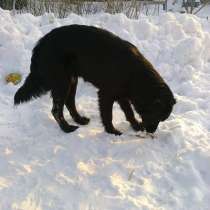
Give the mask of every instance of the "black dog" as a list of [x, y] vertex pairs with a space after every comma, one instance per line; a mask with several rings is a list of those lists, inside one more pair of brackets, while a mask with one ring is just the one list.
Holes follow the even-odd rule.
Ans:
[[[78, 25], [70, 25], [61, 27], [53, 30], [43, 37], [39, 41], [33, 50], [33, 54], [31, 60], [30, 73], [26, 79], [24, 85], [15, 93], [14, 103], [19, 104], [29, 100], [33, 97], [38, 97], [50, 90], [53, 100], [53, 104], [52, 113], [62, 130], [66, 132], [71, 132], [78, 128], [67, 123], [63, 116], [63, 108], [65, 104], [74, 120], [78, 123], [83, 125], [88, 123], [89, 119], [78, 114], [75, 105], [75, 96], [78, 77], [82, 77], [86, 81], [91, 83], [98, 88], [99, 107], [103, 124], [107, 133], [122, 134], [115, 129], [112, 123], [112, 107], [114, 102], [117, 101], [124, 112], [127, 119], [135, 130], [145, 130], [152, 133], [157, 129], [159, 122], [167, 119], [172, 110], [175, 100], [171, 91], [167, 85], [148, 60], [147, 61], [134, 45], [105, 30], [90, 26]], [[133, 105], [135, 109], [142, 119], [142, 124], [135, 119], [131, 104]]]

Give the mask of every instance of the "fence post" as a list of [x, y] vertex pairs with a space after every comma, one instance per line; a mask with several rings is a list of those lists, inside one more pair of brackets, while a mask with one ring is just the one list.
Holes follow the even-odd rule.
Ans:
[[12, 12], [14, 16], [16, 13], [16, 7], [15, 9], [16, 4], [16, 0], [13, 0], [13, 7]]

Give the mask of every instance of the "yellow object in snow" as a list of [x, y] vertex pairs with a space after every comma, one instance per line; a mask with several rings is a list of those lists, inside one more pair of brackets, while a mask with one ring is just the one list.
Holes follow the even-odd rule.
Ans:
[[21, 82], [22, 77], [21, 74], [17, 73], [10, 73], [10, 74], [6, 76], [6, 81], [7, 83], [11, 82], [15, 85], [16, 85]]

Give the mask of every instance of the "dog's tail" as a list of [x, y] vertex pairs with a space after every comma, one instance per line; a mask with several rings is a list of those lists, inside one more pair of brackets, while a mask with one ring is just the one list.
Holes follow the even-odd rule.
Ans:
[[14, 97], [14, 104], [17, 105], [21, 103], [27, 102], [33, 98], [35, 98], [39, 97], [47, 92], [49, 89], [45, 87], [44, 83], [42, 82], [41, 78], [36, 77], [36, 75], [33, 75], [35, 74], [31, 72], [26, 79], [22, 87], [19, 88]]

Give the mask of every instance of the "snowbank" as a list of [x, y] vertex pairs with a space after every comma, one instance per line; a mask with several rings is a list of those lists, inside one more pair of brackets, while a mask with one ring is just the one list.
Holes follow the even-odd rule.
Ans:
[[[210, 62], [210, 22], [194, 16], [168, 13], [157, 17], [143, 17], [138, 20], [131, 20], [122, 15], [99, 14], [94, 16], [82, 17], [72, 14], [66, 19], [57, 19], [51, 14], [35, 17], [29, 14], [11, 16], [9, 12], [0, 9], [0, 172], [0, 210], [10, 209], [15, 210], [118, 210], [126, 209], [133, 210], [145, 209], [152, 210], [166, 210], [170, 209], [185, 210], [209, 209], [210, 203]], [[114, 124], [125, 133], [119, 137], [104, 133], [97, 109], [96, 89], [80, 80], [77, 96], [78, 110], [91, 118], [91, 123], [87, 126], [81, 126], [75, 133], [65, 134], [59, 130], [51, 115], [51, 100], [49, 95], [15, 108], [13, 104], [13, 96], [18, 87], [4, 82], [5, 75], [11, 72], [20, 72], [25, 77], [29, 70], [31, 51], [37, 40], [47, 32], [56, 27], [74, 23], [92, 25], [105, 28], [135, 44], [144, 55], [151, 61], [173, 90], [178, 102], [170, 118], [165, 122], [161, 124], [154, 139], [137, 137], [129, 126], [118, 106], [114, 106]], [[65, 115], [69, 122], [73, 123], [66, 110]]]

